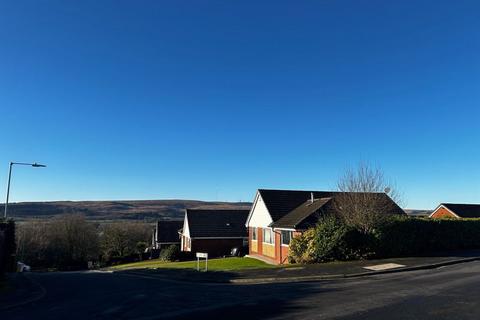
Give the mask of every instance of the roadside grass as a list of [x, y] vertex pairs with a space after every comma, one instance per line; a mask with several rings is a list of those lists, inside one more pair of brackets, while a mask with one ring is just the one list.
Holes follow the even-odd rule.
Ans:
[[[256, 269], [275, 268], [278, 266], [271, 265], [256, 259], [245, 257], [231, 257], [225, 258], [208, 259], [208, 271], [235, 271], [249, 269]], [[197, 266], [197, 261], [171, 262], [160, 261], [158, 258], [154, 260], [151, 260], [125, 264], [110, 267], [106, 270], [117, 271], [135, 269], [151, 268], [152, 269], [156, 268], [173, 269], [195, 269]], [[205, 263], [203, 259], [200, 263], [201, 268], [205, 268]]]

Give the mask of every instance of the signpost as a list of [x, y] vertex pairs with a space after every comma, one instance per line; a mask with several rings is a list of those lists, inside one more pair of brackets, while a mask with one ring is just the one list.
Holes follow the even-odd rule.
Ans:
[[196, 253], [197, 261], [197, 271], [200, 271], [200, 262], [199, 262], [201, 258], [204, 258], [205, 260], [205, 271], [208, 271], [208, 253], [204, 253], [198, 252]]

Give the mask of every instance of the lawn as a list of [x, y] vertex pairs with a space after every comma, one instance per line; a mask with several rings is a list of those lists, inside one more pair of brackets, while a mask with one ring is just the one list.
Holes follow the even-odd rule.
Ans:
[[[250, 269], [273, 268], [277, 267], [255, 259], [246, 257], [231, 257], [229, 258], [208, 259], [208, 271], [229, 271]], [[173, 262], [166, 262], [156, 259], [145, 261], [114, 266], [109, 268], [109, 270], [116, 271], [132, 269], [149, 268], [183, 269], [195, 269], [197, 265], [197, 261]], [[204, 268], [205, 264], [204, 259], [200, 263], [200, 267]]]

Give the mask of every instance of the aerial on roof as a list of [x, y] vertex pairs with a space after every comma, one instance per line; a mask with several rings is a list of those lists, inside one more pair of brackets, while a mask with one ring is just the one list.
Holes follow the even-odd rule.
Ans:
[[479, 218], [480, 216], [480, 204], [465, 204], [447, 203], [443, 203], [439, 206], [443, 206], [445, 207], [456, 215], [462, 218]]
[[178, 231], [182, 228], [183, 224], [183, 220], [164, 220], [162, 221], [157, 221], [156, 232], [156, 241], [159, 243], [174, 243], [180, 241]]
[[245, 227], [245, 222], [249, 213], [249, 210], [230, 210], [186, 209], [186, 217], [191, 238], [238, 238], [247, 237], [247, 230]]

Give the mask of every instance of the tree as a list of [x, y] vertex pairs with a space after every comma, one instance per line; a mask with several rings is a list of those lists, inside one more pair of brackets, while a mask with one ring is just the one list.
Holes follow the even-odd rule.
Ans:
[[385, 178], [382, 170], [378, 168], [373, 168], [366, 164], [362, 163], [354, 170], [347, 170], [343, 176], [339, 179], [338, 184], [339, 195], [335, 197], [334, 205], [340, 217], [347, 225], [352, 226], [364, 233], [368, 233], [372, 231], [386, 219], [390, 213], [398, 212], [398, 207], [392, 200], [396, 202], [400, 202], [400, 195]]
[[49, 225], [50, 242], [49, 249], [54, 251], [49, 255], [54, 258], [54, 264], [60, 267], [68, 266], [69, 267], [82, 267], [86, 265], [88, 261], [94, 260], [98, 260], [99, 256], [99, 242], [98, 233], [94, 223], [86, 221], [84, 215], [74, 214], [56, 217]]
[[17, 235], [17, 256], [19, 260], [28, 264], [35, 268], [43, 267], [64, 269], [77, 268], [83, 268], [87, 266], [87, 262], [93, 260], [98, 260], [99, 256], [98, 237], [98, 232], [95, 224], [87, 221], [83, 215], [73, 214], [56, 217], [50, 221], [31, 221], [19, 224]]
[[134, 256], [139, 257], [144, 251], [151, 236], [151, 226], [145, 223], [135, 222], [125, 222], [119, 223], [115, 222], [104, 226], [102, 231], [101, 244], [102, 256], [104, 261], [109, 262], [113, 259], [118, 259], [122, 260]]

